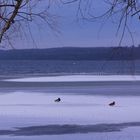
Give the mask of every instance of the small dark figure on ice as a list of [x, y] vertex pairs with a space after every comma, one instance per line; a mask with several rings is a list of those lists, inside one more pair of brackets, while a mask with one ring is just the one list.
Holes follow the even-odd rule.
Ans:
[[115, 101], [114, 101], [110, 103], [109, 106], [114, 106], [115, 105]]
[[57, 100], [53, 100], [56, 102], [60, 102], [62, 100], [59, 98], [55, 99]]

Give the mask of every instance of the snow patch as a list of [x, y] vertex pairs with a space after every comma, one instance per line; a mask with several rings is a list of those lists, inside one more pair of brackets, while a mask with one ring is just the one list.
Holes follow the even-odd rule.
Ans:
[[84, 81], [84, 82], [105, 81], [140, 81], [140, 76], [138, 75], [68, 75], [66, 76], [55, 76], [39, 77], [33, 77], [27, 78], [11, 79], [7, 79], [3, 81], [19, 82], [79, 82]]

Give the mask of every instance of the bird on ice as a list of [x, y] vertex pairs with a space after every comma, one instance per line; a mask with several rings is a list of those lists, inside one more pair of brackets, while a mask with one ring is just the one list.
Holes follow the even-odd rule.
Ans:
[[56, 102], [60, 102], [62, 100], [59, 98], [55, 99], [57, 100], [53, 100]]
[[114, 106], [115, 105], [115, 101], [114, 101], [110, 103], [109, 106]]

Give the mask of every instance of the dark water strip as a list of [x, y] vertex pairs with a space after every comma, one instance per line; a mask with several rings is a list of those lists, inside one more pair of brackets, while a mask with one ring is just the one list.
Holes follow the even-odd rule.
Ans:
[[0, 81], [0, 95], [2, 94], [11, 93], [19, 91], [34, 93], [40, 93], [49, 94], [47, 93], [56, 94], [67, 94], [86, 95], [106, 95], [121, 96], [140, 96], [140, 81], [136, 81], [110, 82], [112, 81], [106, 82], [14, 82]]
[[22, 127], [18, 127], [14, 129], [16, 130], [0, 130], [0, 135], [5, 135], [22, 136], [31, 136], [48, 135], [62, 135], [67, 134], [86, 133], [94, 133], [117, 132], [121, 131], [125, 128], [130, 127], [140, 127], [140, 122], [131, 122], [127, 123], [111, 124], [105, 124], [87, 125], [54, 125], [38, 126]]
[[118, 86], [122, 85], [126, 86], [127, 85], [140, 85], [140, 81], [83, 81], [79, 82], [81, 81], [77, 82], [20, 82], [4, 81], [0, 81], [0, 88], [11, 88], [22, 87], [20, 88], [24, 87], [25, 88], [32, 87], [36, 88], [34, 87], [49, 87], [47, 88], [52, 87], [70, 87], [85, 86], [107, 86], [114, 85]]

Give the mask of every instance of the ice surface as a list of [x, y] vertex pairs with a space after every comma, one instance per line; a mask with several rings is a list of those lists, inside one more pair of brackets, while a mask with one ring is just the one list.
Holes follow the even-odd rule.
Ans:
[[[140, 96], [130, 96], [129, 94], [126, 96], [117, 96], [109, 95], [111, 96], [104, 95], [100, 96], [96, 95], [78, 95], [78, 93], [66, 94], [62, 94], [58, 92], [53, 93], [46, 93], [42, 91], [35, 92], [31, 91], [20, 91], [5, 93], [0, 93], [0, 133], [10, 134], [5, 136], [0, 135], [0, 139], [5, 140], [14, 139], [27, 140], [39, 140], [37, 139], [46, 140], [54, 140], [58, 139], [65, 140], [71, 140], [76, 139], [85, 140], [90, 140], [94, 139], [99, 140], [140, 140], [140, 127], [133, 127], [140, 124]], [[16, 132], [17, 127], [26, 127], [29, 132], [33, 130], [28, 128], [33, 127], [42, 129], [42, 126], [54, 125], [59, 126], [67, 125], [70, 126], [76, 125], [79, 126], [83, 125], [86, 126], [95, 125], [104, 124], [100, 126], [106, 128], [107, 124], [112, 124], [113, 128], [116, 128], [117, 124], [119, 126], [118, 130], [123, 130], [119, 132], [99, 133], [89, 133], [83, 134], [75, 133], [77, 134], [58, 135], [54, 135], [26, 136], [22, 136], [25, 134], [21, 131], [23, 135], [19, 136], [9, 136]], [[38, 77], [15, 79], [9, 79], [6, 81], [15, 82], [62, 82], [101, 81], [140, 81], [140, 76], [129, 76], [125, 75], [121, 76], [116, 75], [112, 76], [75, 75], [73, 76], [55, 76], [45, 77]], [[116, 101], [116, 105], [112, 107], [108, 106], [108, 104], [113, 101]], [[59, 97], [63, 100], [57, 103], [53, 101]], [[121, 125], [125, 123], [125, 126]], [[112, 89], [116, 90], [115, 88]]]
[[6, 79], [5, 81], [21, 82], [73, 82], [88, 81], [140, 81], [140, 76], [138, 75], [69, 75], [65, 76], [55, 76], [39, 77], [33, 77], [27, 78], [11, 79]]
[[[30, 121], [30, 124], [34, 125], [61, 124], [86, 124], [111, 123], [134, 122], [140, 122], [140, 112], [139, 108], [140, 104], [140, 97], [131, 96], [123, 97], [115, 97], [111, 96], [107, 97], [103, 96], [93, 96], [87, 95], [89, 96], [81, 95], [63, 95], [59, 94], [55, 95], [54, 94], [52, 95], [40, 93], [36, 94], [25, 92], [14, 92], [16, 93], [8, 94], [2, 94], [0, 97], [0, 124], [1, 124], [0, 128], [10, 126], [10, 127], [14, 127], [18, 124], [22, 126], [27, 125]], [[108, 102], [109, 103], [113, 101], [116, 101], [116, 106], [112, 107], [108, 106]], [[62, 98], [62, 102], [58, 103], [54, 102], [54, 100], [58, 97]], [[10, 120], [8, 121], [6, 123], [6, 120]], [[5, 122], [4, 124], [2, 123]]]

